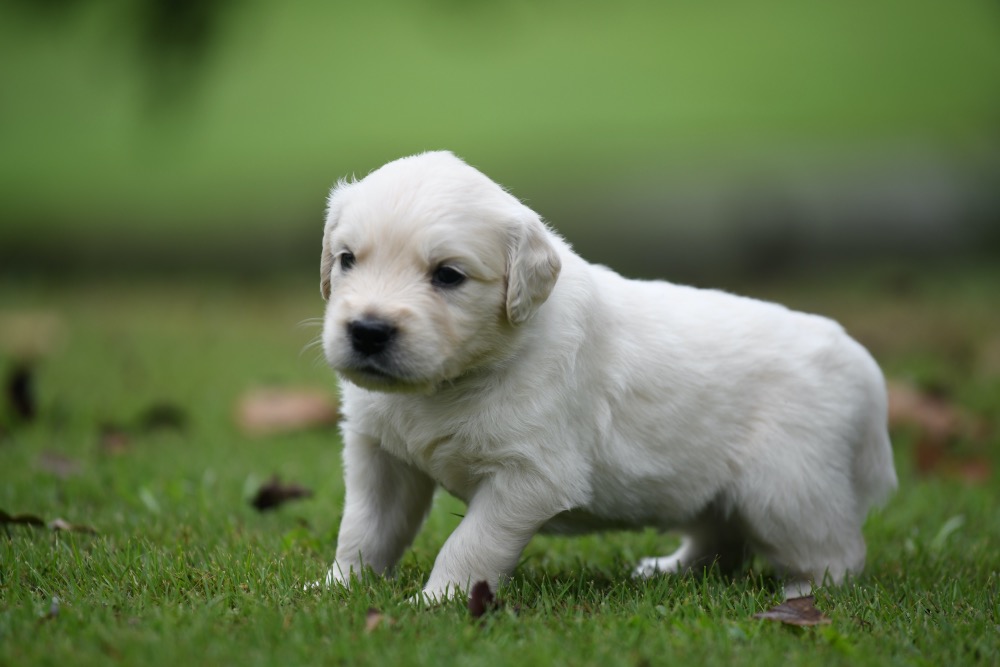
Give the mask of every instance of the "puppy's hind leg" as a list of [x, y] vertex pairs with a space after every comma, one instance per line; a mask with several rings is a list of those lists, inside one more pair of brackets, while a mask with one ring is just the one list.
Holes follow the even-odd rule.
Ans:
[[[859, 574], [864, 567], [866, 547], [861, 528], [863, 517], [859, 516], [848, 493], [830, 493], [825, 496], [801, 493], [797, 498], [791, 492], [779, 503], [747, 502], [744, 507], [753, 509], [742, 514], [748, 538], [754, 550], [774, 567], [776, 573], [785, 580], [784, 591], [786, 599], [811, 594], [813, 588], [828, 583], [839, 586], [850, 574]], [[786, 488], [789, 493], [794, 488]]]
[[646, 557], [641, 559], [633, 572], [633, 578], [647, 578], [663, 574], [675, 574], [687, 572], [694, 567], [695, 563], [705, 561], [712, 557], [712, 550], [708, 549], [695, 538], [688, 536], [684, 536], [680, 547], [672, 554], [660, 557]]
[[686, 573], [717, 566], [721, 572], [732, 572], [743, 566], [749, 553], [747, 545], [739, 528], [731, 523], [712, 516], [706, 516], [701, 522], [685, 528], [681, 546], [671, 555], [660, 557], [650, 557], [641, 559], [633, 572], [634, 578], [646, 578], [662, 574]]
[[811, 595], [814, 588], [828, 583], [839, 587], [851, 574], [859, 574], [863, 569], [865, 561], [865, 543], [860, 529], [851, 530], [846, 529], [838, 535], [832, 535], [827, 539], [810, 543], [800, 539], [794, 542], [785, 542], [781, 545], [758, 546], [756, 550], [775, 568], [776, 573], [784, 579], [783, 590], [786, 599]]

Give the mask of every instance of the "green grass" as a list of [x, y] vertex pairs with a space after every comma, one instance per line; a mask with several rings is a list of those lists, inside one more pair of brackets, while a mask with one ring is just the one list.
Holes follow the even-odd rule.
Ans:
[[[301, 584], [321, 577], [332, 556], [342, 499], [338, 437], [333, 429], [262, 438], [245, 437], [232, 423], [233, 404], [243, 389], [263, 383], [333, 387], [332, 376], [305, 346], [318, 330], [296, 324], [322, 312], [314, 282], [291, 280], [254, 284], [180, 283], [60, 285], [10, 280], [0, 285], [0, 314], [29, 310], [58, 316], [63, 332], [36, 371], [41, 416], [35, 424], [10, 428], [0, 441], [0, 509], [94, 527], [97, 536], [10, 525], [0, 536], [0, 665], [187, 664], [533, 665], [780, 664], [996, 664], [1000, 657], [1000, 520], [996, 477], [976, 486], [942, 475], [917, 476], [913, 466], [913, 437], [895, 437], [901, 490], [867, 525], [870, 564], [856, 586], [820, 591], [816, 604], [833, 619], [829, 626], [800, 629], [752, 619], [777, 601], [777, 584], [757, 569], [729, 580], [718, 575], [634, 582], [627, 575], [635, 558], [667, 550], [675, 540], [649, 532], [533, 540], [513, 577], [499, 592], [507, 607], [478, 623], [459, 602], [424, 611], [405, 603], [428, 574], [437, 551], [464, 508], [443, 495], [395, 580], [370, 579], [348, 592], [304, 591]], [[945, 385], [955, 401], [992, 422], [993, 433], [961, 444], [997, 465], [996, 411], [1000, 373], [988, 353], [1000, 338], [1000, 314], [995, 307], [1000, 271], [987, 268], [907, 274], [877, 271], [786, 285], [756, 286], [753, 291], [840, 318], [870, 346], [892, 375]], [[187, 429], [137, 432], [123, 452], [100, 446], [100, 423], [132, 424], [147, 406], [167, 401], [188, 415]], [[260, 515], [246, 501], [257, 485], [275, 473], [313, 489], [315, 497]], [[76, 473], [62, 479], [46, 467], [44, 452], [59, 452], [77, 464]], [[365, 630], [368, 608], [380, 609], [384, 621], [372, 631]], [[49, 616], [53, 596], [58, 598], [58, 614]]]

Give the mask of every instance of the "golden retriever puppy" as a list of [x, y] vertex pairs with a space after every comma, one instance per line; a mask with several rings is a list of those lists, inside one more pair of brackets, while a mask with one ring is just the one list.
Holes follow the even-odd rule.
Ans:
[[737, 567], [748, 552], [757, 552], [787, 578], [786, 595], [794, 596], [862, 570], [866, 550], [861, 528], [870, 507], [884, 499], [897, 484], [886, 425], [885, 379], [870, 355], [834, 322], [749, 298], [655, 281], [634, 281], [583, 260], [531, 210], [487, 177], [448, 152], [431, 152], [393, 161], [357, 182], [341, 182], [331, 191], [322, 249], [321, 290], [327, 302], [322, 339], [325, 357], [341, 378], [346, 495], [337, 551], [325, 583], [346, 585], [366, 566], [380, 574], [391, 571], [422, 525], [438, 486], [468, 503], [467, 513], [441, 549], [421, 595], [430, 600], [467, 592], [479, 580], [493, 587], [514, 568], [525, 545], [538, 532], [574, 533], [601, 529], [650, 526], [684, 533], [683, 546], [671, 556], [642, 559], [635, 575], [673, 573], [713, 564]]

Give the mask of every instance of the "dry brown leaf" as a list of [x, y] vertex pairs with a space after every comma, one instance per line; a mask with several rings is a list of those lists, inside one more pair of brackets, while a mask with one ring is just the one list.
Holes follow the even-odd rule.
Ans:
[[156, 432], [167, 431], [183, 432], [188, 427], [188, 417], [186, 411], [173, 403], [162, 401], [152, 403], [144, 409], [130, 425], [114, 422], [102, 422], [99, 427], [99, 446], [106, 453], [115, 455], [127, 453], [132, 447], [137, 437]]
[[992, 464], [988, 457], [971, 453], [960, 453], [953, 450], [952, 445], [959, 439], [982, 443], [990, 437], [990, 425], [985, 421], [967, 412], [953, 402], [941, 391], [922, 391], [909, 384], [891, 380], [888, 384], [889, 390], [889, 423], [892, 428], [916, 430], [917, 439], [914, 452], [914, 465], [919, 473], [936, 475], [976, 484], [986, 482], [992, 475]]
[[385, 617], [376, 607], [369, 607], [366, 613], [365, 629], [366, 635], [371, 633], [384, 624], [390, 626], [395, 624], [395, 620]]
[[334, 424], [338, 418], [338, 406], [334, 398], [327, 392], [318, 390], [299, 388], [258, 388], [246, 392], [238, 401], [235, 412], [235, 420], [240, 429], [247, 434], [257, 436], [290, 432]]
[[35, 526], [45, 526], [45, 521], [39, 517], [29, 514], [22, 514], [12, 515], [3, 510], [0, 510], [0, 524], [17, 524]]
[[12, 515], [3, 510], [0, 510], [0, 524], [15, 524], [26, 525], [34, 527], [47, 528], [53, 531], [73, 532], [91, 534], [98, 534], [94, 528], [88, 526], [76, 524], [72, 524], [60, 518], [55, 519], [47, 523], [41, 518], [35, 515], [29, 514], [22, 514]]
[[934, 475], [945, 478], [957, 480], [970, 484], [983, 484], [991, 478], [993, 465], [990, 459], [984, 455], [960, 455], [950, 450], [944, 445], [925, 440], [921, 440], [916, 443], [914, 454], [914, 460], [917, 471], [925, 475]]
[[953, 462], [950, 470], [950, 475], [955, 478], [971, 484], [985, 484], [992, 476], [992, 462], [988, 459], [984, 457], [977, 457]]
[[170, 402], [162, 401], [150, 404], [139, 416], [137, 425], [138, 431], [147, 432], [165, 430], [184, 431], [188, 424], [188, 416], [184, 409]]
[[754, 615], [753, 618], [764, 620], [771, 620], [795, 626], [811, 626], [829, 624], [831, 620], [815, 607], [815, 601], [813, 596], [807, 596], [796, 598], [792, 598], [769, 610]]
[[60, 518], [56, 518], [48, 523], [47, 525], [49, 529], [58, 532], [71, 532], [89, 534], [95, 535], [97, 532], [94, 528], [79, 524], [72, 524]]
[[64, 328], [61, 318], [53, 312], [11, 312], [0, 312], [0, 351], [12, 358], [30, 361], [45, 357], [55, 349], [62, 338]]
[[251, 501], [251, 505], [259, 511], [267, 511], [276, 508], [289, 501], [312, 496], [313, 491], [295, 484], [283, 484], [279, 477], [274, 475], [269, 482], [260, 487]]
[[888, 384], [888, 420], [891, 428], [916, 428], [924, 439], [937, 443], [944, 443], [959, 435], [967, 418], [962, 412], [939, 392], [922, 391], [910, 384], [891, 380]]
[[37, 402], [34, 389], [34, 374], [33, 367], [26, 363], [21, 363], [10, 369], [6, 378], [5, 387], [6, 401], [12, 413], [22, 422], [29, 422], [34, 420], [37, 415]]
[[99, 441], [101, 449], [106, 453], [116, 455], [125, 453], [131, 448], [132, 442], [132, 437], [124, 427], [120, 425], [112, 423], [105, 423], [100, 425], [99, 430]]
[[486, 581], [480, 581], [472, 586], [468, 602], [468, 607], [470, 614], [473, 618], [480, 618], [490, 611], [500, 608], [501, 604], [495, 597]]

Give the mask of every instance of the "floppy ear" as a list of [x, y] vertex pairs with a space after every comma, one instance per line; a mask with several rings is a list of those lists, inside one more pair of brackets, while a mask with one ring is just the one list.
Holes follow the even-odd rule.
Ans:
[[327, 212], [322, 244], [321, 267], [321, 293], [324, 300], [328, 300], [331, 292], [331, 273], [334, 261], [332, 248], [330, 242], [332, 234], [338, 223], [343, 200], [345, 192], [350, 184], [342, 179], [332, 188], [328, 198]]
[[550, 233], [535, 212], [525, 209], [526, 215], [513, 234], [508, 250], [506, 309], [508, 319], [511, 324], [520, 324], [528, 320], [547, 299], [557, 280], [561, 269], [561, 261], [549, 237]]
[[331, 274], [333, 263], [333, 255], [329, 244], [330, 228], [328, 225], [324, 232], [322, 245], [321, 266], [321, 292], [323, 300], [328, 300], [331, 292]]

